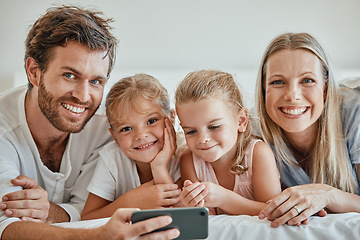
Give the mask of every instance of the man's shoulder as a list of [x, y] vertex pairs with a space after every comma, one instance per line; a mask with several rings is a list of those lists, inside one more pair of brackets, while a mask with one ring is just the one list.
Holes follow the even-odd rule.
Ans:
[[26, 86], [23, 86], [12, 89], [0, 94], [0, 126], [2, 130], [7, 129], [7, 130], [17, 128], [20, 123], [21, 120], [19, 114], [19, 109], [21, 106], [19, 105], [19, 101], [24, 98], [26, 91]]

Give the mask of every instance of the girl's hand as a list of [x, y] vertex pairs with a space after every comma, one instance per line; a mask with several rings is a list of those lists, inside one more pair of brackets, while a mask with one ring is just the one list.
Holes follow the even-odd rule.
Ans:
[[208, 192], [205, 188], [205, 185], [201, 184], [198, 182], [193, 183], [189, 180], [185, 180], [183, 186], [182, 192], [180, 194], [180, 199], [184, 206], [189, 207], [203, 207], [204, 205], [204, 199]]
[[206, 190], [207, 190], [207, 194], [204, 199], [205, 203], [203, 204], [207, 207], [220, 207], [221, 209], [221, 206], [224, 202], [224, 197], [227, 196], [225, 192], [228, 191], [230, 191], [219, 185], [211, 182], [202, 182], [201, 185], [204, 185]]
[[326, 216], [324, 209], [330, 201], [332, 187], [325, 184], [308, 184], [304, 185], [301, 185], [288, 188], [268, 202], [268, 204], [259, 214], [259, 218], [262, 219], [267, 218], [272, 221], [271, 226], [273, 227], [277, 227], [286, 223], [293, 225], [307, 224], [309, 217], [316, 213], [320, 216]]
[[176, 184], [156, 184], [155, 186], [153, 181], [145, 183], [138, 187], [127, 192], [122, 196], [126, 195], [129, 202], [131, 202], [130, 207], [137, 207], [143, 209], [148, 209], [163, 208], [170, 207], [180, 202], [179, 195], [181, 191]]
[[176, 133], [174, 128], [172, 124], [168, 118], [165, 118], [164, 139], [163, 149], [162, 149], [150, 163], [152, 168], [165, 167], [167, 169], [169, 161], [174, 154], [176, 150], [177, 147], [176, 142]]

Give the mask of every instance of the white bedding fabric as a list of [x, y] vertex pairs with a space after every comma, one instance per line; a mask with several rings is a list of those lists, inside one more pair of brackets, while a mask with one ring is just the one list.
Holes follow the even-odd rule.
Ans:
[[[235, 216], [222, 215], [214, 216], [209, 216], [209, 233], [208, 240], [220, 240], [243, 239], [249, 240], [266, 239], [302, 239], [306, 240], [319, 239], [332, 239], [336, 240], [353, 239], [360, 239], [360, 214], [356, 213], [347, 213], [343, 214], [329, 214], [325, 217], [311, 217], [309, 225], [303, 225], [298, 227], [285, 225], [274, 229], [270, 227], [270, 222], [267, 220], [259, 220], [257, 216], [245, 216], [247, 215]], [[104, 224], [110, 219], [108, 218], [102, 219], [54, 224], [56, 226], [68, 228], [94, 228]]]

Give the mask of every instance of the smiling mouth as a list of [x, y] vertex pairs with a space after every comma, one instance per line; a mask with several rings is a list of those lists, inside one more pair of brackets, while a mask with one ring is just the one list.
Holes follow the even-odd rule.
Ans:
[[78, 113], [76, 114], [82, 113], [87, 109], [83, 107], [78, 107], [71, 105], [67, 103], [61, 103], [62, 106], [67, 110], [73, 113]]
[[289, 115], [295, 116], [300, 115], [306, 112], [308, 108], [306, 107], [301, 107], [299, 108], [290, 108], [292, 109], [286, 108], [280, 108], [281, 111], [286, 114]]
[[156, 141], [142, 145], [134, 148], [135, 149], [137, 149], [138, 150], [147, 148], [153, 145], [158, 141], [156, 139]]
[[211, 149], [217, 145], [213, 145], [213, 146], [202, 148], [199, 149], [202, 150], [203, 150], [203, 151]]

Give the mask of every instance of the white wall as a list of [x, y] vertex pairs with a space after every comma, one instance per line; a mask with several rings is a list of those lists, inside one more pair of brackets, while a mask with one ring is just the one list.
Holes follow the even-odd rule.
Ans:
[[103, 11], [106, 17], [114, 17], [114, 33], [120, 40], [116, 64], [110, 82], [114, 82], [123, 76], [141, 72], [149, 73], [156, 77], [173, 93], [178, 82], [189, 72], [195, 70], [212, 68], [224, 70], [235, 74], [243, 89], [244, 94], [251, 97], [260, 60], [264, 50], [273, 37], [284, 32], [308, 32], [314, 35], [328, 52], [335, 66], [338, 77], [342, 78], [360, 75], [360, 0], [304, 0], [300, 1], [288, 0], [144, 0], [61, 0], [56, 1], [38, 0], [0, 0], [0, 92], [26, 82], [23, 67], [24, 41], [30, 25], [50, 6], [62, 4], [74, 4]]

